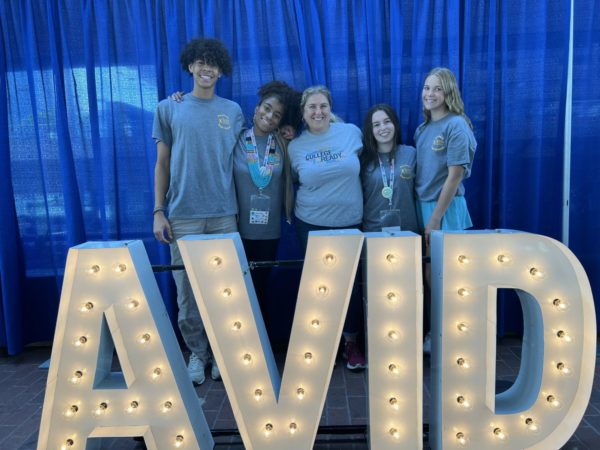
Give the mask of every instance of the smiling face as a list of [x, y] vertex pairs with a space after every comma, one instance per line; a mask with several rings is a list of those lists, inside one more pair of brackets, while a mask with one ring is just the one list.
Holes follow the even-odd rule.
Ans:
[[199, 59], [188, 66], [188, 68], [194, 79], [194, 91], [198, 90], [205, 91], [214, 91], [217, 82], [221, 75], [221, 72], [218, 66], [208, 64], [204, 61]]
[[430, 75], [425, 81], [422, 92], [422, 99], [424, 108], [430, 112], [433, 120], [444, 115], [449, 111], [445, 101], [446, 98], [442, 86], [440, 79], [435, 75]]
[[272, 96], [265, 99], [255, 108], [254, 116], [253, 119], [254, 131], [256, 135], [266, 135], [278, 128], [284, 113], [284, 107], [277, 97]]
[[303, 113], [303, 118], [311, 133], [323, 133], [329, 129], [331, 117], [331, 106], [326, 96], [320, 93], [315, 93], [308, 97], [304, 106]]
[[373, 136], [377, 143], [383, 145], [393, 143], [395, 140], [395, 136], [396, 132], [395, 127], [391, 119], [386, 112], [382, 110], [377, 110], [379, 111], [374, 112], [371, 119], [373, 132]]

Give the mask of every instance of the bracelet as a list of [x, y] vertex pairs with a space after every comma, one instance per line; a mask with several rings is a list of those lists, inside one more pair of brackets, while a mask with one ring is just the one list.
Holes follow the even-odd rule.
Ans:
[[163, 206], [158, 206], [153, 209], [153, 213], [151, 214], [155, 215], [158, 212], [166, 212], [166, 208]]

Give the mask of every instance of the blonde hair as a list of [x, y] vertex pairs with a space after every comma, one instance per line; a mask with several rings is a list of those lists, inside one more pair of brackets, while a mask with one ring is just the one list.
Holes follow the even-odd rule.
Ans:
[[333, 107], [332, 102], [332, 98], [330, 90], [326, 86], [322, 85], [314, 85], [316, 86], [311, 86], [305, 89], [302, 94], [300, 104], [301, 110], [303, 111], [307, 101], [310, 96], [317, 94], [321, 94], [325, 96], [329, 103], [331, 110]]
[[[452, 71], [444, 67], [436, 67], [429, 72], [426, 76], [425, 79], [433, 75], [437, 77], [440, 82], [445, 98], [445, 103], [449, 111], [463, 117], [471, 129], [473, 128], [471, 121], [465, 113], [464, 110], [464, 105], [457, 83], [456, 79]], [[425, 123], [431, 122], [431, 112], [429, 111], [423, 106], [423, 112], [425, 119]]]

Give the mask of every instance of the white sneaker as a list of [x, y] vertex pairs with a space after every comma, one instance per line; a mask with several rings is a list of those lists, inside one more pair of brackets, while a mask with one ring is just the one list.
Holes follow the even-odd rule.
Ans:
[[422, 348], [424, 354], [426, 355], [430, 355], [431, 353], [431, 334], [429, 333], [427, 333], [424, 340]]
[[196, 354], [192, 352], [189, 358], [188, 368], [187, 366], [188, 373], [191, 379], [194, 384], [200, 384], [204, 383], [205, 379], [205, 375], [204, 374], [205, 370], [205, 366], [203, 362], [198, 358]]
[[221, 375], [216, 361], [213, 357], [212, 361], [211, 374], [211, 379], [215, 381], [217, 381], [221, 379]]

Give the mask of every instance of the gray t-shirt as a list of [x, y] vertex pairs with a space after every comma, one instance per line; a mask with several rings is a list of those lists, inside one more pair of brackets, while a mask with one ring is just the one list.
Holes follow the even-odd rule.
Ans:
[[394, 181], [391, 207], [388, 199], [383, 197], [382, 190], [384, 186], [383, 179], [379, 162], [374, 165], [370, 163], [361, 174], [364, 200], [363, 230], [369, 232], [382, 230], [381, 211], [392, 209], [400, 210], [401, 230], [419, 232], [415, 205], [414, 186], [416, 159], [416, 150], [413, 146], [399, 145], [393, 153], [380, 154], [380, 158], [384, 168], [388, 186], [390, 182], [390, 162], [392, 155], [394, 159]]
[[[234, 151], [234, 175], [239, 213], [239, 221], [238, 226], [241, 237], [245, 239], [261, 240], [270, 239], [276, 239], [280, 238], [281, 216], [284, 186], [283, 173], [284, 157], [281, 149], [276, 145], [275, 152], [269, 154], [269, 163], [273, 168], [272, 176], [268, 185], [262, 190], [262, 194], [269, 197], [269, 212], [267, 224], [250, 223], [251, 197], [259, 194], [259, 190], [251, 177], [248, 163], [244, 133], [242, 131]], [[264, 160], [268, 136], [255, 136], [255, 140], [258, 151], [260, 165], [264, 165]]]
[[362, 149], [361, 132], [355, 125], [344, 123], [332, 123], [328, 131], [322, 134], [314, 134], [306, 130], [297, 138], [291, 141], [288, 148], [293, 173], [299, 183], [295, 205], [295, 215], [304, 222], [314, 225], [322, 226], [341, 227], [362, 223], [363, 201], [360, 177], [360, 165], [358, 156]]
[[[463, 180], [470, 176], [472, 164], [477, 145], [473, 132], [462, 116], [451, 113], [440, 120], [421, 125], [417, 128], [414, 138], [417, 150], [417, 166], [415, 184], [417, 196], [420, 201], [437, 201], [444, 183], [448, 175], [448, 166], [463, 166], [465, 170]], [[456, 195], [460, 196], [464, 195], [464, 187], [461, 181]]]
[[244, 120], [240, 106], [235, 102], [216, 96], [209, 100], [200, 99], [187, 93], [181, 103], [166, 99], [159, 103], [154, 119], [152, 136], [157, 141], [161, 141], [171, 149], [170, 166], [170, 182], [166, 198], [168, 203], [169, 217], [176, 219], [209, 218], [237, 214], [237, 207], [233, 177], [233, 150]]

